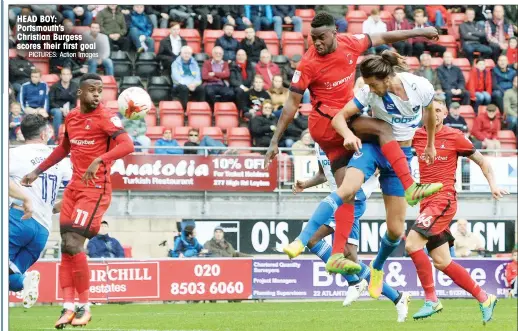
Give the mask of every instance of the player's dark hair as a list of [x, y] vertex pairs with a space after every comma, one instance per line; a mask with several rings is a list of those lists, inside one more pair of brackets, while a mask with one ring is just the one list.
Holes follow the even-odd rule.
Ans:
[[184, 234], [187, 238], [189, 235], [193, 235], [194, 227], [194, 226], [189, 225], [184, 228]]
[[393, 76], [397, 71], [407, 71], [408, 69], [404, 57], [395, 52], [386, 50], [379, 55], [369, 55], [361, 62], [360, 67], [360, 71], [363, 78], [375, 77], [382, 80], [389, 76]]
[[315, 16], [311, 22], [311, 27], [314, 28], [318, 28], [324, 26], [336, 26], [335, 22], [334, 17], [330, 14], [326, 12], [319, 12], [319, 13], [315, 15]]
[[34, 68], [33, 70], [32, 68], [31, 75], [35, 73], [37, 73], [41, 75], [41, 70], [37, 68]]
[[42, 116], [38, 114], [31, 114], [25, 116], [21, 123], [20, 127], [23, 137], [24, 135], [25, 140], [29, 140], [39, 138], [40, 133], [47, 128], [48, 121]]
[[92, 25], [96, 24], [97, 26], [98, 24], [100, 28], [100, 23], [97, 21], [93, 21], [95, 22], [90, 23], [90, 27], [91, 29]]
[[93, 73], [87, 73], [82, 76], [80, 80], [80, 86], [84, 81], [89, 80], [97, 80], [102, 81], [102, 79], [100, 75]]
[[397, 11], [401, 10], [404, 11], [404, 8], [402, 7], [397, 7], [394, 9], [394, 13]]

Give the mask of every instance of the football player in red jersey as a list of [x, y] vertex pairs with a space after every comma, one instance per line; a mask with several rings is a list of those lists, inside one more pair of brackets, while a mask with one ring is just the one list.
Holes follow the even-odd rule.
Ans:
[[[443, 101], [433, 100], [433, 106], [434, 112], [425, 112], [423, 116], [436, 116], [435, 148], [437, 152], [434, 164], [426, 164], [423, 154], [427, 143], [427, 134], [426, 127], [419, 129], [414, 136], [413, 145], [416, 150], [419, 161], [420, 179], [422, 183], [437, 182], [444, 182], [444, 187], [440, 192], [421, 201], [420, 212], [406, 239], [406, 250], [416, 266], [417, 272], [425, 293], [425, 304], [413, 317], [419, 319], [428, 317], [442, 310], [443, 308], [435, 293], [432, 267], [427, 255], [423, 250], [426, 245], [435, 267], [447, 275], [461, 288], [473, 295], [479, 302], [484, 324], [491, 320], [496, 302], [496, 296], [485, 292], [471, 277], [465, 269], [451, 259], [449, 247], [453, 245], [454, 238], [450, 232], [449, 226], [457, 211], [457, 196], [455, 188], [457, 161], [459, 156], [468, 157], [480, 167], [489, 184], [493, 198], [498, 200], [509, 193], [496, 185], [491, 165], [474, 147], [460, 130], [443, 125], [443, 120], [446, 116], [447, 110]], [[423, 123], [427, 123], [425, 118]]]
[[[91, 319], [88, 301], [90, 282], [90, 274], [84, 247], [85, 239], [94, 237], [100, 229], [101, 220], [111, 202], [111, 187], [110, 172], [113, 161], [134, 152], [134, 146], [130, 137], [124, 130], [120, 119], [113, 113], [105, 109], [101, 101], [103, 85], [101, 77], [96, 74], [84, 74], [80, 81], [80, 86], [77, 93], [80, 100], [80, 106], [71, 111], [65, 120], [65, 135], [60, 145], [34, 170], [22, 178], [22, 185], [29, 186], [42, 173], [59, 162], [70, 153], [73, 167], [73, 175], [64, 192], [61, 204], [60, 224], [62, 257], [59, 269], [59, 282], [63, 291], [64, 305], [61, 315], [55, 325], [56, 329], [63, 329], [66, 325], [81, 326], [86, 325]], [[79, 293], [79, 306], [74, 305], [75, 292]]]
[[[395, 42], [419, 36], [434, 39], [438, 38], [438, 31], [432, 27], [421, 29], [405, 30], [371, 34], [361, 34], [350, 36], [338, 35], [333, 16], [324, 12], [316, 14], [311, 24], [311, 34], [314, 44], [304, 55], [294, 74], [287, 100], [283, 107], [283, 111], [265, 157], [265, 167], [278, 153], [278, 142], [297, 111], [305, 89], [310, 89], [313, 109], [309, 117], [309, 128], [311, 136], [320, 146], [329, 158], [337, 185], [342, 183], [346, 166], [353, 153], [345, 149], [343, 145], [344, 139], [333, 128], [331, 122], [333, 118], [353, 97], [353, 90], [357, 58], [371, 47]], [[392, 127], [383, 121], [371, 118], [357, 117], [350, 126], [361, 139], [367, 136], [376, 136], [382, 146], [382, 152], [400, 179], [406, 192], [421, 191], [421, 187], [413, 181], [405, 155], [392, 134]], [[336, 228], [332, 262], [344, 251], [346, 240], [354, 221], [354, 201], [336, 201], [326, 198], [320, 204], [317, 210], [325, 210], [326, 217], [320, 218], [325, 221], [335, 212]], [[357, 273], [361, 266], [342, 257], [336, 267], [346, 272]], [[289, 254], [297, 257], [305, 248], [300, 242], [294, 241], [285, 249], [293, 251]], [[323, 224], [315, 224], [316, 228]]]

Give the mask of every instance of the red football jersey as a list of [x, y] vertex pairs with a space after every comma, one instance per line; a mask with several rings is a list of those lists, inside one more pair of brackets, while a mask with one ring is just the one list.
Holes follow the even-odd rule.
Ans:
[[117, 115], [105, 109], [102, 103], [92, 112], [87, 114], [81, 114], [79, 107], [72, 110], [65, 119], [65, 139], [69, 139], [70, 143], [71, 162], [73, 167], [73, 175], [71, 180], [67, 187], [78, 190], [103, 191], [107, 193], [111, 192], [111, 182], [110, 178], [111, 164], [101, 164], [96, 174], [95, 187], [91, 183], [87, 186], [80, 180], [93, 160], [105, 153], [114, 147], [116, 143], [113, 139], [118, 135], [125, 132], [121, 121]]
[[313, 108], [318, 102], [323, 106], [319, 108], [322, 112], [333, 116], [343, 108], [353, 97], [353, 88], [355, 83], [356, 63], [359, 56], [371, 47], [371, 41], [369, 35], [365, 34], [359, 34], [348, 36], [337, 35], [337, 49], [333, 52], [324, 56], [319, 55], [314, 46], [311, 46], [302, 58], [293, 76], [290, 88], [291, 91], [301, 94], [309, 87], [311, 98]]
[[441, 130], [436, 132], [435, 139], [436, 156], [434, 164], [427, 165], [423, 156], [427, 141], [427, 131], [423, 128], [416, 131], [413, 141], [413, 145], [416, 150], [419, 162], [420, 183], [443, 183], [443, 189], [437, 194], [450, 193], [455, 192], [455, 188], [457, 161], [459, 156], [471, 156], [476, 150], [470, 140], [465, 137], [464, 133], [459, 130], [444, 125]]

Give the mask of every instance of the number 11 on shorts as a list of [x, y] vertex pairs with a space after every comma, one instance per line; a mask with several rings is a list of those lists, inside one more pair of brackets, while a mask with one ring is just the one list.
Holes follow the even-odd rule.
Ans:
[[76, 225], [84, 226], [88, 217], [88, 212], [85, 211], [80, 209], [77, 209], [76, 217], [74, 223]]

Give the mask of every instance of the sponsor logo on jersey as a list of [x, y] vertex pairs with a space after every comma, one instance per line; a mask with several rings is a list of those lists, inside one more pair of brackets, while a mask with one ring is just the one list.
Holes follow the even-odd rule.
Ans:
[[70, 140], [71, 143], [77, 145], [93, 145], [95, 144], [95, 140], [87, 140], [74, 139]]
[[350, 75], [339, 80], [334, 82], [325, 82], [324, 84], [326, 89], [328, 89], [328, 90], [339, 86], [342, 85], [347, 82], [354, 78], [355, 72], [354, 72], [350, 74]]
[[[436, 155], [435, 160], [436, 161], [448, 161], [448, 156], [446, 156]], [[424, 154], [420, 155], [420, 161], [425, 161], [425, 155]]]
[[294, 83], [298, 83], [300, 79], [301, 75], [301, 71], [297, 70], [295, 70], [295, 71], [292, 78], [292, 82]]
[[401, 117], [397, 117], [393, 116], [392, 119], [392, 124], [406, 124], [412, 122], [418, 118], [419, 116], [419, 114], [416, 115], [411, 117], [407, 117], [403, 116]]
[[353, 155], [353, 159], [357, 159], [363, 156], [363, 153], [361, 152], [355, 152]]
[[114, 125], [115, 126], [119, 128], [122, 128], [123, 126], [121, 121], [119, 117], [115, 116], [114, 116], [110, 118], [110, 120]]

